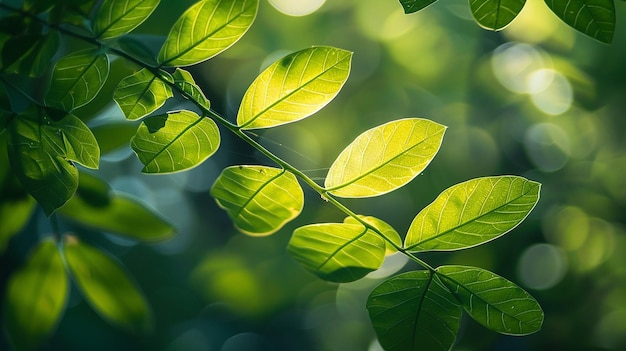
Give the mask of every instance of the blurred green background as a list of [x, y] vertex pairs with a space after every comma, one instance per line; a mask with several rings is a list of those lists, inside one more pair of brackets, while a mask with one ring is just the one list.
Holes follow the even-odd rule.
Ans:
[[[449, 186], [475, 177], [505, 174], [521, 175], [543, 184], [541, 202], [526, 221], [508, 235], [480, 247], [454, 253], [430, 253], [420, 257], [434, 265], [448, 263], [474, 265], [494, 271], [526, 288], [542, 305], [546, 314], [543, 330], [525, 338], [498, 335], [465, 318], [454, 350], [626, 350], [626, 155], [626, 3], [617, 1], [617, 25], [613, 45], [603, 45], [568, 28], [539, 0], [529, 0], [519, 17], [507, 29], [496, 33], [483, 30], [473, 21], [466, 0], [443, 0], [415, 14], [404, 15], [398, 0], [315, 0], [300, 1], [262, 0], [257, 21], [243, 39], [223, 54], [190, 69], [217, 112], [233, 121], [246, 88], [265, 66], [285, 54], [314, 45], [328, 45], [354, 51], [352, 74], [339, 96], [317, 114], [305, 120], [257, 133], [261, 143], [321, 183], [335, 156], [362, 131], [397, 118], [424, 117], [449, 126], [441, 150], [425, 172], [404, 188], [378, 198], [343, 201], [356, 212], [382, 218], [403, 234], [418, 211]], [[136, 195], [174, 223], [180, 230], [174, 239], [154, 245], [144, 245], [61, 223], [61, 227], [114, 254], [126, 265], [143, 290], [153, 310], [155, 330], [149, 335], [131, 335], [107, 325], [73, 290], [64, 318], [43, 350], [218, 350], [222, 351], [257, 350], [353, 351], [379, 350], [365, 307], [366, 296], [383, 278], [398, 271], [418, 268], [399, 255], [389, 256], [382, 269], [357, 282], [341, 285], [326, 283], [308, 274], [284, 250], [292, 230], [305, 223], [342, 221], [344, 216], [306, 188], [306, 208], [300, 217], [273, 236], [255, 239], [236, 232], [226, 215], [207, 193], [222, 168], [232, 164], [273, 164], [222, 130], [223, 143], [218, 153], [194, 170], [173, 175], [146, 176], [140, 173], [142, 166], [128, 146], [104, 155], [98, 175], [109, 181], [114, 189]], [[163, 1], [154, 15], [133, 34], [157, 48], [173, 23], [193, 1]], [[50, 235], [50, 225], [43, 212], [38, 210], [24, 232], [14, 239], [2, 263], [9, 272], [37, 237]], [[95, 116], [89, 126], [124, 118], [113, 103], [100, 111], [82, 111]], [[2, 335], [0, 350], [8, 347]]]

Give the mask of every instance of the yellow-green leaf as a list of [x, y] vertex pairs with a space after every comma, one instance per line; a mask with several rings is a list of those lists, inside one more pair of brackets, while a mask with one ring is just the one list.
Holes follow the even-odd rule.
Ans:
[[262, 72], [249, 87], [244, 96], [237, 117], [237, 124], [244, 129], [267, 128], [296, 121], [309, 116], [321, 109], [335, 97], [344, 84], [349, 75], [352, 53], [344, 50], [330, 47], [313, 47], [290, 54], [275, 62]]
[[299, 215], [304, 205], [304, 197], [303, 192], [296, 178], [293, 174], [282, 169], [260, 166], [235, 166], [224, 169], [212, 187], [211, 194], [221, 208], [225, 209], [233, 221], [238, 230], [246, 234], [257, 236], [272, 234], [282, 228], [285, 224]]
[[438, 196], [436, 200], [422, 210], [414, 219], [408, 231], [405, 241], [405, 249], [412, 251], [427, 251], [431, 250], [444, 251], [458, 250], [475, 246], [497, 238], [510, 231], [526, 218], [539, 200], [540, 184], [518, 176], [497, 176], [473, 179], [453, 186], [447, 189]]
[[[173, 96], [171, 88], [147, 69], [144, 68], [120, 81], [118, 86], [114, 93], [114, 99], [128, 120], [136, 120], [146, 116], [155, 111], [165, 103], [167, 99]], [[159, 72], [171, 80], [173, 79], [164, 71]]]
[[145, 21], [157, 7], [161, 0], [105, 0], [97, 12], [94, 21], [94, 32], [96, 36], [101, 39], [110, 39], [128, 33]]
[[325, 187], [331, 194], [342, 197], [367, 197], [380, 195], [394, 190], [408, 183], [426, 168], [439, 150], [446, 127], [442, 125], [429, 120], [417, 118], [407, 118], [393, 121], [371, 129], [358, 136], [349, 146], [344, 149], [331, 166], [325, 181]]
[[66, 236], [64, 243], [64, 254], [73, 277], [84, 297], [94, 310], [109, 322], [124, 329], [135, 332], [144, 332], [151, 329], [151, 313], [149, 307], [138, 286], [131, 278], [122, 265], [109, 255], [91, 246], [81, 242], [74, 236]]
[[46, 337], [52, 333], [61, 317], [68, 297], [69, 287], [67, 273], [55, 242], [50, 239], [45, 239], [36, 246], [30, 255], [25, 265], [19, 269], [10, 277], [7, 287], [3, 319], [10, 341], [17, 350], [34, 350]]
[[218, 150], [220, 142], [220, 136], [218, 128], [214, 121], [208, 118], [200, 116], [190, 111], [185, 110], [162, 115], [150, 117], [142, 122], [135, 135], [131, 140], [131, 146], [145, 167], [141, 171], [145, 173], [169, 173], [189, 169], [199, 165]]
[[161, 66], [189, 66], [209, 59], [227, 49], [240, 39], [250, 27], [255, 19], [258, 7], [258, 0], [204, 0], [193, 5], [179, 18], [172, 28], [159, 53], [158, 61]]

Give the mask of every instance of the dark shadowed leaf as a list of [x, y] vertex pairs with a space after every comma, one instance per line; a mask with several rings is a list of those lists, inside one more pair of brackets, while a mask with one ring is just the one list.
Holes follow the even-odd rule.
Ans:
[[289, 253], [301, 264], [307, 269], [322, 279], [335, 282], [348, 282], [360, 279], [370, 272], [379, 268], [385, 258], [385, 241], [372, 230], [367, 230], [362, 224], [336, 223], [323, 223], [304, 226], [295, 230], [288, 246]]
[[438, 0], [400, 0], [400, 2], [403, 8], [405, 13], [407, 14], [416, 12], [424, 8], [437, 1]]
[[469, 3], [472, 14], [478, 24], [484, 28], [492, 30], [500, 30], [507, 26], [520, 12], [525, 4], [525, 0], [470, 0]]
[[131, 138], [135, 135], [137, 128], [137, 123], [130, 123], [126, 121], [120, 121], [118, 122], [109, 122], [96, 126], [91, 127], [92, 132], [97, 141], [100, 148], [101, 154], [105, 154], [109, 152], [114, 151], [122, 147], [129, 145]]
[[491, 330], [508, 335], [526, 335], [539, 331], [543, 322], [544, 314], [538, 302], [528, 293], [513, 283], [489, 271], [477, 267], [455, 266], [442, 266], [437, 268], [437, 274], [441, 276], [441, 280], [474, 319]]
[[152, 326], [151, 313], [148, 305], [138, 287], [120, 263], [107, 254], [91, 246], [81, 242], [74, 236], [66, 236], [64, 242], [64, 254], [73, 277], [84, 297], [94, 310], [109, 322], [130, 331], [137, 332], [145, 332], [150, 330]]
[[181, 68], [177, 68], [173, 75], [174, 82], [181, 90], [208, 111], [210, 108], [210, 102], [205, 96], [202, 91], [195, 82], [192, 75], [187, 71]]
[[412, 251], [426, 251], [430, 250], [445, 251], [457, 250], [472, 247], [500, 237], [514, 228], [526, 218], [539, 200], [540, 184], [518, 176], [498, 176], [479, 178], [455, 185], [447, 189], [438, 196], [436, 200], [422, 210], [414, 219], [408, 231], [405, 241], [405, 249]]
[[160, 0], [105, 0], [102, 4], [95, 16], [94, 25], [94, 32], [97, 37], [103, 39], [110, 39], [128, 33], [145, 21], [158, 6]]
[[462, 311], [458, 303], [447, 289], [430, 271], [414, 271], [397, 275], [385, 281], [373, 290], [369, 296], [366, 304], [373, 327], [383, 348], [388, 351], [446, 351], [451, 349], [458, 332]]
[[616, 19], [614, 0], [545, 0], [546, 4], [559, 18], [572, 27], [581, 32], [604, 43], [612, 43]]
[[256, 236], [269, 235], [276, 232], [288, 222], [299, 215], [304, 205], [304, 194], [295, 176], [291, 173], [281, 169], [261, 166], [234, 166], [224, 169], [212, 187], [211, 194], [215, 199], [220, 207], [226, 210], [237, 228], [243, 233]]
[[[155, 111], [165, 103], [167, 99], [173, 96], [171, 88], [147, 69], [144, 68], [120, 81], [118, 86], [114, 93], [114, 99], [128, 120], [136, 120], [146, 116]], [[171, 76], [164, 71], [160, 71], [161, 74], [170, 80], [172, 80]]]
[[69, 282], [65, 268], [55, 242], [50, 239], [44, 239], [35, 248], [27, 260], [24, 266], [17, 270], [8, 281], [4, 309], [3, 321], [10, 341], [17, 350], [33, 350], [49, 335], [53, 332], [64, 310], [69, 291]]

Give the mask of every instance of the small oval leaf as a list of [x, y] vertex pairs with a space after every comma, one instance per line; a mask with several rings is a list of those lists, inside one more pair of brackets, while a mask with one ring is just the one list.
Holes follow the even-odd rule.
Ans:
[[180, 111], [162, 115], [150, 117], [142, 122], [135, 135], [131, 140], [131, 146], [145, 167], [141, 170], [145, 173], [172, 173], [196, 167], [216, 152], [220, 143], [219, 129], [213, 120], [198, 115], [190, 111]]
[[335, 282], [350, 282], [360, 279], [370, 272], [379, 268], [385, 258], [385, 241], [374, 232], [366, 229], [362, 224], [334, 223], [324, 223], [304, 226], [295, 230], [288, 246], [289, 253], [301, 264], [307, 269], [322, 279]]
[[203, 92], [195, 82], [192, 75], [187, 71], [178, 67], [173, 74], [174, 83], [187, 95], [205, 109], [208, 110], [210, 109], [210, 102], [205, 96]]
[[407, 118], [393, 121], [371, 129], [358, 136], [349, 146], [344, 149], [331, 166], [325, 181], [325, 187], [331, 194], [342, 197], [368, 197], [381, 195], [394, 190], [408, 183], [426, 168], [439, 150], [446, 127], [442, 125], [429, 120], [417, 118]]
[[108, 321], [124, 329], [136, 332], [145, 332], [151, 328], [151, 314], [147, 303], [135, 282], [130, 277], [121, 264], [105, 253], [93, 247], [83, 243], [73, 236], [66, 236], [64, 243], [64, 252], [66, 260], [75, 281], [85, 298], [95, 311]]
[[94, 32], [97, 38], [104, 39], [110, 39], [130, 32], [146, 20], [156, 8], [161, 0], [105, 0], [95, 15], [94, 24]]
[[69, 282], [65, 268], [55, 242], [48, 238], [39, 243], [30, 255], [25, 265], [15, 272], [11, 277], [8, 282], [4, 307], [3, 323], [8, 333], [9, 339], [16, 349], [21, 350], [35, 349], [55, 328], [63, 313], [69, 292]]
[[55, 65], [53, 71], [49, 89], [45, 97], [45, 101], [47, 105], [66, 111], [70, 111], [86, 104], [93, 99], [104, 85], [109, 73], [109, 61], [106, 54], [99, 54], [94, 50], [87, 50], [77, 52], [62, 58]]
[[211, 193], [220, 207], [226, 210], [237, 228], [243, 233], [256, 236], [269, 235], [281, 229], [285, 224], [299, 215], [304, 205], [304, 194], [295, 176], [291, 173], [281, 169], [259, 166], [235, 166], [224, 169], [212, 187]]
[[476, 246], [495, 239], [510, 231], [525, 219], [539, 200], [540, 184], [518, 176], [498, 176], [473, 179], [450, 187], [440, 194], [437, 199], [422, 210], [414, 219], [408, 231], [405, 241], [405, 248], [410, 251], [452, 251]]
[[521, 11], [525, 4], [525, 0], [470, 0], [469, 3], [472, 14], [477, 23], [481, 26], [486, 29], [497, 31], [502, 29], [508, 25]]
[[172, 28], [159, 53], [158, 61], [161, 66], [189, 66], [209, 59], [227, 49], [240, 39], [250, 27], [255, 19], [258, 7], [258, 0], [204, 0], [193, 5], [179, 18]]
[[[381, 233], [388, 240], [385, 240], [386, 250], [387, 255], [391, 254], [397, 251], [396, 247], [402, 247], [403, 244], [402, 239], [397, 231], [389, 224], [378, 218], [370, 216], [359, 216], [362, 220], [371, 225], [380, 231]], [[355, 218], [351, 217], [347, 217], [344, 219], [344, 223], [355, 224], [360, 224]]]
[[611, 43], [613, 38], [616, 20], [615, 6], [613, 0], [544, 0], [548, 7], [562, 20], [567, 24], [577, 30], [599, 41], [606, 43]]
[[[144, 68], [120, 81], [117, 88], [114, 93], [114, 99], [128, 120], [136, 120], [146, 116], [155, 111], [165, 103], [167, 99], [173, 96], [171, 87], [158, 78], [152, 72]], [[172, 78], [164, 71], [160, 71], [167, 78]]]
[[111, 192], [108, 184], [92, 175], [85, 173], [81, 173], [77, 192], [65, 205], [58, 210], [59, 214], [79, 223], [102, 231], [114, 233], [130, 239], [146, 242], [153, 242], [165, 240], [171, 238], [175, 232], [175, 228], [149, 207], [131, 197], [118, 193]]
[[534, 333], [540, 330], [544, 319], [544, 314], [538, 302], [528, 293], [513, 283], [489, 271], [477, 267], [455, 266], [442, 266], [435, 269], [443, 282], [471, 316], [482, 325], [492, 330], [502, 334], [521, 336]]
[[369, 296], [366, 304], [373, 327], [383, 348], [388, 351], [416, 351], [420, 350], [439, 351], [446, 351], [451, 348], [458, 333], [462, 310], [449, 291], [428, 271], [414, 271], [400, 274], [388, 279], [375, 288]]
[[292, 122], [308, 117], [322, 108], [332, 100], [343, 86], [349, 75], [352, 53], [348, 51], [330, 47], [312, 47], [286, 56], [272, 64], [259, 75], [245, 93], [237, 117], [237, 124], [243, 129], [267, 128]]

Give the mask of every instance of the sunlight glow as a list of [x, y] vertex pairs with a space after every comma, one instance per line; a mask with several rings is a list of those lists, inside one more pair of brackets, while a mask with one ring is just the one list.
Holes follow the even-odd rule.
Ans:
[[325, 2], [325, 0], [300, 0], [296, 1], [290, 0], [269, 0], [270, 4], [279, 11], [287, 15], [292, 16], [303, 16], [308, 15], [318, 10]]
[[529, 90], [532, 92], [531, 99], [534, 105], [543, 112], [550, 115], [558, 115], [564, 113], [571, 107], [573, 100], [573, 90], [571, 85], [567, 78], [560, 73], [550, 69], [541, 69], [532, 73], [529, 78]]

